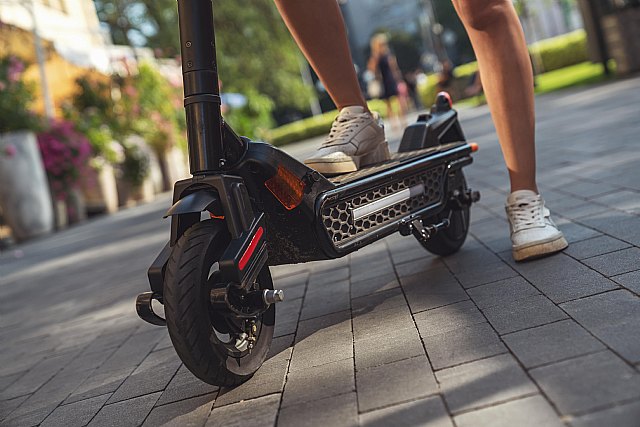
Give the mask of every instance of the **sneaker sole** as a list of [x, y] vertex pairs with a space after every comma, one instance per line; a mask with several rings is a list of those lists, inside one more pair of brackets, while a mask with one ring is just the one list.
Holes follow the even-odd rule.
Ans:
[[556, 253], [568, 247], [568, 243], [565, 238], [562, 236], [554, 240], [517, 249], [513, 247], [512, 254], [515, 261], [522, 261], [535, 259]]
[[319, 172], [324, 175], [336, 175], [358, 171], [359, 168], [386, 161], [390, 159], [390, 154], [387, 141], [386, 141], [370, 153], [360, 156], [353, 156], [348, 160], [339, 160], [309, 159], [304, 162], [307, 166]]

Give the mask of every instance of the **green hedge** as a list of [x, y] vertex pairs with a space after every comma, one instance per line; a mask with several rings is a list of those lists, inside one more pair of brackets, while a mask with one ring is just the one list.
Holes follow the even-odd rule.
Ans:
[[[535, 57], [539, 58], [542, 64], [544, 72], [556, 70], [584, 62], [588, 60], [587, 43], [586, 34], [584, 30], [576, 30], [576, 31], [552, 38], [540, 41], [529, 46], [530, 53]], [[479, 69], [476, 61], [458, 66], [454, 70], [455, 79], [452, 85], [452, 95], [456, 101], [463, 98], [462, 94], [464, 88], [469, 82], [470, 77]], [[423, 105], [431, 105], [434, 101], [437, 90], [437, 75], [430, 75], [425, 83], [419, 87], [419, 91]]]

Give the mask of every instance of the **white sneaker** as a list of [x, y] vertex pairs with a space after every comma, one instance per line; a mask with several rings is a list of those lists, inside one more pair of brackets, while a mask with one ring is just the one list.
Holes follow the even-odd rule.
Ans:
[[384, 127], [377, 113], [366, 112], [364, 108], [359, 106], [344, 107], [333, 123], [331, 130], [327, 138], [314, 156], [303, 161], [306, 165], [325, 175], [333, 175], [357, 171], [361, 167], [385, 161], [391, 158], [384, 132]]
[[517, 261], [521, 261], [551, 254], [567, 248], [568, 244], [563, 234], [551, 220], [549, 211], [544, 205], [544, 201], [541, 196], [530, 190], [521, 190], [510, 193], [505, 207], [510, 225], [513, 257]]

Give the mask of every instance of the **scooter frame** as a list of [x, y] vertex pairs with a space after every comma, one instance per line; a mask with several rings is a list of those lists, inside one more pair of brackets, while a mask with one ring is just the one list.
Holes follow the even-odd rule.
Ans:
[[[426, 239], [449, 225], [446, 221], [421, 227], [422, 220], [434, 217], [452, 203], [458, 206], [468, 206], [480, 196], [476, 192], [466, 191], [453, 194], [448, 181], [463, 167], [473, 162], [470, 154], [476, 147], [466, 142], [448, 95], [439, 95], [431, 114], [422, 115], [415, 124], [407, 127], [399, 151], [412, 153], [395, 165], [348, 182], [348, 177], [329, 179], [269, 144], [256, 142], [238, 136], [222, 118], [213, 19], [213, 6], [211, 0], [178, 0], [185, 105], [191, 178], [177, 182], [174, 187], [173, 205], [164, 217], [171, 217], [171, 237], [148, 271], [151, 290], [138, 296], [136, 305], [139, 316], [148, 323], [165, 326], [165, 321], [152, 310], [152, 300], [163, 301], [163, 287], [166, 266], [173, 246], [189, 228], [201, 221], [203, 213], [224, 221], [232, 240], [219, 263], [223, 279], [241, 289], [252, 283], [265, 265], [288, 264], [337, 258], [359, 249], [392, 233], [413, 234], [420, 239]], [[358, 196], [363, 190], [377, 188], [386, 183], [399, 182], [422, 170], [438, 168], [440, 176], [433, 184], [436, 198], [396, 220], [387, 221], [373, 231], [340, 243], [325, 225], [323, 214], [339, 201]], [[227, 303], [227, 309], [237, 315], [249, 317], [256, 312], [242, 313]]]

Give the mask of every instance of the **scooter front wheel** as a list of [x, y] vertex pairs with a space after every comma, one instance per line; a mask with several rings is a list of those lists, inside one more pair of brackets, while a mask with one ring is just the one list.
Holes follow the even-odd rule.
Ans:
[[[241, 318], [214, 310], [209, 299], [212, 288], [227, 286], [220, 282], [218, 262], [230, 240], [226, 226], [220, 221], [209, 220], [198, 223], [185, 232], [173, 248], [166, 270], [163, 297], [168, 330], [175, 350], [185, 365], [195, 376], [208, 383], [219, 386], [235, 386], [249, 379], [265, 360], [272, 340], [275, 321], [275, 306], [271, 305], [266, 311], [254, 318]], [[254, 290], [273, 289], [269, 268], [265, 265], [253, 286]], [[245, 341], [249, 335], [250, 346]]]

